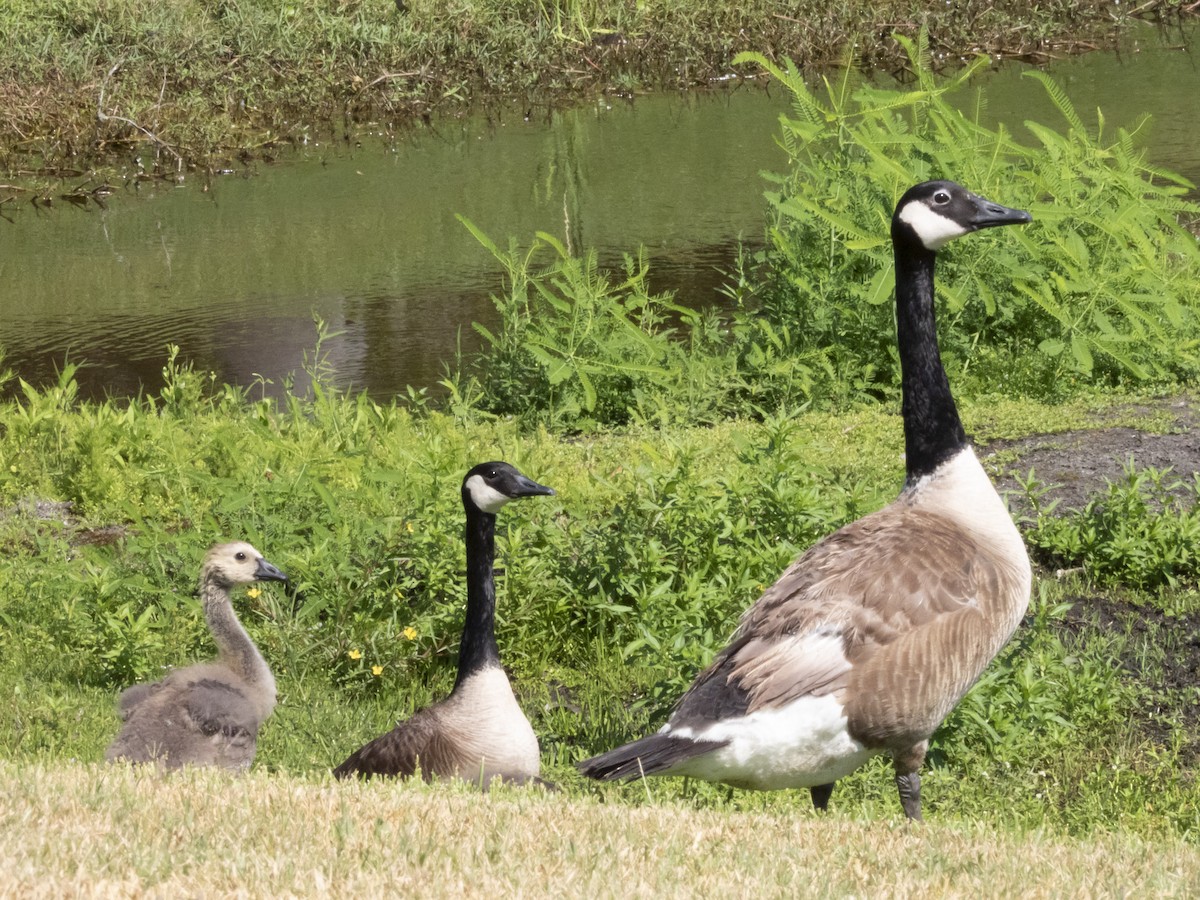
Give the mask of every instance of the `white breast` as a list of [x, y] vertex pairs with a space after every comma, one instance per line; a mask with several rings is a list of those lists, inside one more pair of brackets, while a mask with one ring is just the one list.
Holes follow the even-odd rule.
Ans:
[[488, 667], [468, 678], [453, 695], [453, 718], [455, 722], [455, 739], [460, 749], [469, 759], [456, 774], [467, 780], [474, 780], [482, 774], [488, 777], [498, 774], [508, 777], [538, 775], [540, 768], [540, 753], [538, 741], [528, 720], [516, 700], [507, 677], [500, 667]]

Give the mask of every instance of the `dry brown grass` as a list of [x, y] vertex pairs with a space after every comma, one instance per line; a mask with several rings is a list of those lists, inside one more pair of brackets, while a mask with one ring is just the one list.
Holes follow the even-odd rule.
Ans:
[[482, 798], [463, 787], [343, 783], [259, 772], [240, 778], [209, 771], [163, 777], [153, 772], [97, 766], [2, 763], [0, 767], [0, 895], [25, 897], [118, 896], [288, 896], [327, 895], [452, 897], [869, 896], [1005, 897], [1190, 896], [1200, 895], [1200, 850], [1179, 842], [1153, 843], [1115, 833], [1078, 841], [1043, 833], [1000, 833], [987, 825], [910, 827], [898, 821], [856, 822], [804, 812], [783, 816], [660, 805], [634, 807], [507, 789]]

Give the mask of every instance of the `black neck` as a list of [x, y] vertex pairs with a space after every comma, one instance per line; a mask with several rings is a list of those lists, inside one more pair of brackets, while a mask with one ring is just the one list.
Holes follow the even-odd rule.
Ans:
[[495, 618], [495, 590], [493, 569], [494, 555], [495, 515], [483, 512], [467, 502], [465, 535], [467, 572], [467, 604], [465, 622], [461, 640], [459, 661], [455, 689], [469, 676], [487, 667], [499, 665], [499, 654], [494, 632]]
[[911, 483], [932, 472], [966, 446], [967, 441], [941, 360], [937, 339], [934, 305], [934, 275], [936, 254], [917, 242], [898, 240], [894, 234], [895, 254], [898, 344], [902, 378], [902, 414], [904, 422], [907, 482]]

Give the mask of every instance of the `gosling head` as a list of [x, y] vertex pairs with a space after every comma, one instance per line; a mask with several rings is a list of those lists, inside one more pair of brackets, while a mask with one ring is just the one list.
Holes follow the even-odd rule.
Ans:
[[279, 568], [264, 559], [260, 553], [251, 545], [245, 542], [232, 542], [213, 546], [206, 555], [202, 568], [202, 580], [211, 582], [226, 588], [258, 581], [286, 581], [287, 577]]
[[951, 181], [937, 180], [922, 183], [910, 188], [901, 198], [896, 207], [892, 222], [892, 237], [895, 242], [911, 243], [914, 239], [927, 250], [936, 252], [951, 240], [981, 229], [1013, 224], [1024, 224], [1033, 220], [1030, 213], [996, 204], [971, 192]]
[[494, 515], [511, 500], [532, 496], [556, 494], [552, 488], [534, 482], [508, 463], [494, 460], [474, 466], [465, 476], [462, 488], [464, 506], [477, 509], [481, 512]]

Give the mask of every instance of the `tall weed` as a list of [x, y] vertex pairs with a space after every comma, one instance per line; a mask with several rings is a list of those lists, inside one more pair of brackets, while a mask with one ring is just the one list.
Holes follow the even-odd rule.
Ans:
[[1024, 146], [1005, 128], [983, 125], [981, 98], [967, 114], [950, 100], [988, 60], [982, 58], [948, 79], [934, 76], [924, 35], [916, 43], [897, 37], [908, 53], [912, 84], [882, 88], [848, 68], [813, 89], [794, 65], [777, 66], [756, 53], [738, 57], [763, 67], [793, 95], [793, 114], [781, 118], [781, 145], [789, 155], [790, 170], [771, 178], [770, 252], [758, 330], [752, 322], [742, 338], [752, 348], [775, 345], [783, 335], [783, 353], [818, 354], [830, 361], [832, 376], [820, 385], [822, 395], [891, 394], [898, 386], [892, 322], [892, 261], [888, 232], [891, 209], [908, 186], [923, 179], [950, 178], [1005, 204], [1032, 209], [1034, 225], [987, 237], [986, 253], [978, 246], [943, 253], [938, 295], [942, 352], [960, 393], [979, 387], [1043, 398], [1060, 397], [1076, 385], [1185, 379], [1197, 372], [1199, 327], [1193, 302], [1200, 284], [1200, 254], [1195, 238], [1180, 223], [1200, 219], [1200, 206], [1183, 196], [1192, 186], [1179, 176], [1147, 164], [1128, 130], [1108, 138], [1102, 114], [1096, 130], [1086, 128], [1063, 89], [1043, 73], [1034, 72], [1062, 116], [1063, 133], [1039, 123], [1025, 122], [1041, 146]]
[[897, 198], [915, 181], [949, 177], [1001, 202], [1033, 210], [1034, 225], [976, 239], [971, 247], [944, 251], [937, 289], [942, 353], [958, 394], [997, 393], [1055, 401], [1080, 390], [1126, 383], [1176, 384], [1200, 373], [1200, 324], [1193, 300], [1200, 290], [1200, 247], [1183, 223], [1200, 221], [1200, 205], [1184, 198], [1189, 183], [1144, 161], [1131, 132], [1086, 128], [1063, 90], [1042, 73], [1034, 73], [1063, 117], [1062, 131], [1025, 122], [1039, 146], [1018, 143], [1007, 126], [985, 126], [980, 98], [967, 114], [951, 101], [987, 62], [984, 58], [946, 79], [933, 74], [924, 37], [915, 42], [897, 37], [908, 54], [913, 84], [880, 86], [848, 67], [812, 88], [795, 65], [776, 66], [760, 54], [743, 54], [738, 61], [761, 65], [793, 95], [793, 113], [782, 117], [779, 141], [790, 157], [787, 172], [769, 177], [768, 251], [756, 262], [741, 256], [725, 291], [728, 302], [703, 312], [647, 291], [645, 261], [629, 259], [621, 273], [598, 272], [594, 255], [573, 256], [553, 237], [540, 233], [527, 251], [499, 250], [489, 237], [465, 223], [504, 266], [507, 287], [496, 298], [501, 323], [494, 332], [477, 326], [487, 341], [480, 354], [461, 360], [447, 382], [457, 405], [575, 430], [645, 421], [706, 422], [730, 415], [759, 415], [805, 402], [837, 407], [866, 398], [892, 398], [898, 391], [890, 217]]
[[486, 342], [482, 352], [469, 359], [460, 358], [445, 382], [454, 403], [495, 415], [516, 415], [528, 422], [543, 421], [553, 427], [571, 429], [628, 424], [635, 419], [709, 421], [722, 409], [722, 385], [733, 374], [706, 317], [675, 303], [670, 296], [651, 294], [646, 282], [647, 266], [644, 257], [627, 257], [623, 273], [600, 272], [594, 251], [575, 257], [553, 236], [539, 232], [529, 249], [502, 249], [468, 220], [459, 219], [501, 264], [505, 274], [505, 291], [493, 296], [501, 322], [495, 332], [476, 322], [474, 326]]

